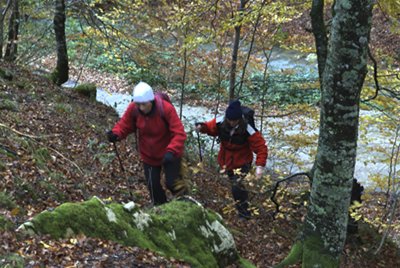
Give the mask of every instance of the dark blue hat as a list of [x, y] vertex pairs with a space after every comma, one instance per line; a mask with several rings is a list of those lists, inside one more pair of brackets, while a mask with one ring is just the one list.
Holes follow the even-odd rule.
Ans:
[[226, 114], [225, 117], [230, 120], [237, 120], [241, 118], [242, 118], [242, 113], [241, 104], [239, 100], [236, 100], [231, 102], [226, 110]]

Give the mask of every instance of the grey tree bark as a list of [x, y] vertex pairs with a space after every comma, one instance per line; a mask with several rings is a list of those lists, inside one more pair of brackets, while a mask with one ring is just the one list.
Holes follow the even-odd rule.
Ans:
[[13, 61], [16, 59], [17, 53], [17, 46], [19, 27], [20, 14], [19, 13], [19, 1], [17, 0], [12, 0], [11, 9], [11, 14], [9, 20], [8, 39], [5, 52], [4, 59], [8, 61]]
[[69, 76], [69, 72], [68, 57], [66, 40], [65, 33], [65, 23], [66, 19], [65, 10], [65, 0], [55, 0], [55, 13], [53, 23], [54, 21], [54, 28], [56, 40], [57, 59], [57, 63], [55, 71], [53, 73], [53, 81], [58, 85], [60, 85], [67, 81]]
[[317, 154], [314, 166], [313, 180], [309, 205], [303, 231], [299, 239], [294, 245], [290, 254], [278, 267], [282, 267], [302, 259], [302, 267], [339, 267], [339, 258], [345, 243], [348, 215], [356, 155], [358, 133], [360, 94], [367, 70], [367, 55], [372, 16], [373, 0], [337, 0], [335, 6], [325, 65], [322, 78], [322, 89], [320, 119], [320, 133]]

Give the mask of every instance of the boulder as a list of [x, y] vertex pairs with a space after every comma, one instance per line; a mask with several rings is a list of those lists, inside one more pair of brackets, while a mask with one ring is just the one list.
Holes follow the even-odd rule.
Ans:
[[238, 261], [239, 257], [232, 235], [224, 225], [221, 216], [205, 208], [199, 203], [193, 200], [173, 201], [163, 205], [146, 210], [141, 210], [135, 203], [131, 202], [124, 204], [113, 203], [107, 204], [96, 196], [87, 201], [78, 203], [65, 203], [51, 211], [44, 211], [36, 216], [32, 220], [21, 225], [17, 230], [30, 234], [48, 234], [55, 238], [65, 238], [80, 234], [115, 241], [125, 245], [145, 248], [166, 256], [184, 260], [196, 267], [225, 267]]

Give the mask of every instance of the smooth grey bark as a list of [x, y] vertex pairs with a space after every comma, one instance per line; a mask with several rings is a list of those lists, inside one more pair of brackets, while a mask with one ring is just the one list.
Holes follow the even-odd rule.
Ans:
[[[240, 22], [239, 25], [238, 25], [234, 27], [235, 33], [233, 46], [232, 55], [232, 59], [230, 71], [230, 75], [229, 94], [229, 99], [231, 100], [235, 98], [236, 77], [236, 71], [238, 56], [240, 38], [241, 26]], [[238, 9], [239, 13], [242, 13], [248, 0], [240, 0], [240, 5]], [[242, 14], [239, 15], [242, 16]]]
[[8, 40], [4, 57], [5, 60], [9, 61], [13, 61], [16, 59], [17, 51], [17, 45], [19, 26], [20, 15], [19, 12], [19, 1], [17, 0], [12, 0], [11, 9], [11, 14], [9, 19]]
[[62, 84], [68, 80], [69, 72], [68, 60], [67, 47], [65, 33], [65, 23], [66, 19], [65, 10], [65, 0], [55, 0], [55, 13], [53, 23], [54, 21], [54, 28], [56, 40], [57, 58], [57, 63], [56, 68], [54, 72], [54, 82], [58, 85]]
[[278, 267], [282, 267], [291, 263], [295, 260], [302, 260], [302, 267], [339, 267], [339, 258], [345, 244], [348, 215], [355, 164], [358, 133], [360, 94], [367, 70], [368, 45], [371, 26], [373, 0], [337, 0], [335, 6], [325, 65], [322, 78], [322, 86], [319, 139], [316, 160], [315, 160], [310, 202], [304, 224], [304, 228], [300, 240], [295, 243], [290, 254]]
[[368, 45], [371, 26], [373, 0], [337, 0], [335, 7], [335, 15], [332, 22], [332, 29], [323, 76], [320, 121], [320, 134], [316, 160], [316, 169], [314, 175], [308, 211], [305, 223], [304, 237], [317, 238], [324, 246], [317, 251], [323, 252], [338, 260], [343, 248], [345, 240], [351, 191], [355, 164], [358, 133], [360, 94], [367, 70]]

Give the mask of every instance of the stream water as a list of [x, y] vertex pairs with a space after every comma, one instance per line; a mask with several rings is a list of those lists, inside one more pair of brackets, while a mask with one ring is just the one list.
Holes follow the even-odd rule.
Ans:
[[[286, 117], [278, 118], [268, 118], [264, 126], [263, 134], [267, 141], [269, 149], [269, 155], [267, 169], [279, 170], [283, 171], [287, 174], [292, 174], [299, 171], [305, 171], [312, 167], [317, 146], [319, 122], [314, 119], [302, 116], [302, 118], [290, 119]], [[375, 187], [372, 178], [379, 176], [388, 176], [389, 172], [389, 165], [388, 161], [393, 145], [392, 139], [394, 138], [393, 130], [386, 130], [377, 124], [365, 123], [365, 127], [360, 125], [359, 141], [357, 151], [357, 158], [355, 170], [355, 176], [364, 186], [381, 190]], [[292, 51], [288, 51], [274, 50], [271, 58], [269, 67], [273, 70], [292, 69], [300, 69], [303, 71], [316, 72], [317, 70], [315, 53], [306, 55]], [[117, 113], [121, 116], [131, 100], [131, 95], [118, 93], [111, 93], [98, 87], [97, 92], [97, 101], [116, 108]], [[194, 122], [209, 120], [214, 117], [214, 111], [204, 107], [195, 107], [183, 105], [183, 121], [186, 131], [192, 131]], [[381, 116], [381, 113], [370, 111], [360, 111], [361, 125], [364, 118], [376, 118]], [[308, 138], [310, 141], [307, 146], [299, 146], [290, 141], [300, 136]], [[74, 87], [76, 82], [68, 81], [62, 86], [67, 87]], [[275, 128], [282, 128], [283, 135], [276, 135]], [[211, 141], [206, 139], [205, 144], [211, 145]], [[174, 103], [177, 110], [179, 110], [178, 104]], [[288, 125], [288, 120], [292, 121]]]

